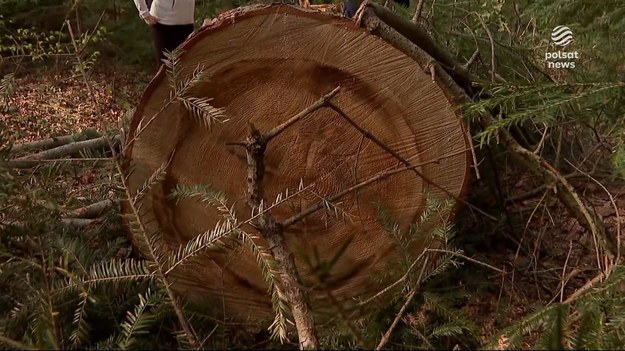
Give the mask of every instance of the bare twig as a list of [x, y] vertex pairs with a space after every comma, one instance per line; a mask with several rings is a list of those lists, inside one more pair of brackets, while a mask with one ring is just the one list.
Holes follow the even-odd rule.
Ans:
[[418, 23], [419, 19], [420, 19], [423, 7], [425, 1], [423, 0], [419, 0], [419, 1], [417, 4], [415, 12], [411, 20], [414, 23]]
[[573, 242], [571, 239], [569, 242], [569, 248], [564, 264], [562, 271], [562, 276], [560, 290], [560, 301], [561, 303], [564, 299], [564, 290], [566, 282], [565, 279], [566, 270], [567, 268], [569, 259], [572, 251], [573, 246]]
[[[509, 197], [504, 200], [504, 204], [507, 204], [528, 199], [533, 197], [542, 193], [549, 188], [553, 187], [550, 183], [550, 185], [543, 184], [525, 193]], [[583, 176], [583, 174], [576, 172], [568, 174], [562, 176], [566, 179], [570, 179]]]
[[67, 227], [76, 227], [80, 228], [89, 226], [89, 225], [97, 223], [99, 221], [98, 219], [76, 218], [65, 218], [61, 219], [62, 223]]
[[468, 140], [472, 157], [473, 161], [473, 168], [475, 172], [476, 178], [478, 180], [482, 179], [481, 178], [479, 170], [479, 164], [478, 162], [472, 135], [471, 136], [470, 126], [467, 126], [466, 131], [467, 140]]
[[21, 144], [16, 144], [11, 147], [11, 153], [21, 153], [30, 151], [35, 150], [45, 150], [63, 145], [74, 142], [76, 138], [80, 137], [82, 133], [76, 133], [78, 134], [69, 135], [54, 137], [43, 139]]
[[424, 250], [413, 262], [408, 268], [402, 277], [401, 277], [393, 283], [377, 293], [366, 300], [359, 302], [358, 307], [361, 307], [380, 297], [398, 285], [405, 282], [409, 278], [412, 271], [416, 265], [425, 255], [426, 251]]
[[419, 290], [421, 280], [424, 272], [427, 266], [428, 261], [428, 257], [426, 257], [425, 261], [420, 274], [419, 278], [417, 282], [412, 288], [404, 304], [401, 308], [391, 325], [381, 339], [379, 343], [376, 348], [376, 350], [381, 350], [386, 344], [390, 338], [393, 331], [399, 322], [402, 318], [405, 312], [416, 295]]
[[465, 68], [463, 69], [468, 69], [479, 56], [480, 52], [479, 48], [477, 48], [472, 55], [463, 66]]
[[485, 30], [490, 42], [491, 58], [491, 81], [495, 83], [496, 71], [495, 50], [495, 45], [494, 40], [492, 34], [490, 30], [482, 18], [479, 14], [475, 13], [481, 24], [484, 29]]
[[480, 265], [495, 271], [502, 274], [504, 273], [504, 271], [487, 263], [477, 260], [467, 256], [460, 253], [442, 249], [431, 249], [429, 248], [425, 251], [434, 252], [445, 253], [462, 258], [473, 263]]
[[[442, 156], [436, 159], [413, 165], [402, 168], [385, 171], [377, 174], [368, 179], [346, 189], [328, 199], [329, 202], [334, 202], [338, 200], [342, 197], [377, 181], [405, 171], [412, 170], [422, 166], [426, 164], [437, 163], [446, 158], [464, 153], [468, 150], [464, 149], [454, 153]], [[294, 224], [324, 207], [324, 200], [291, 217], [284, 221], [281, 225], [285, 228]]]
[[4, 161], [0, 160], [0, 165], [15, 169], [26, 169], [35, 167], [43, 164], [58, 163], [88, 162], [111, 161], [115, 159], [108, 157], [103, 157], [101, 158], [67, 158], [53, 159], [31, 160], [16, 160]]
[[277, 126], [270, 131], [263, 134], [263, 138], [266, 144], [267, 143], [287, 128], [320, 108], [326, 106], [330, 99], [336, 95], [340, 90], [340, 86], [338, 86], [333, 90], [327, 94], [322, 97], [316, 102], [280, 125]]
[[596, 276], [590, 280], [583, 286], [571, 294], [563, 303], [568, 304], [576, 300], [577, 298], [593, 288], [596, 284], [600, 283], [609, 276], [614, 266], [613, 265], [606, 268], [606, 270], [601, 272]]
[[106, 199], [80, 208], [69, 211], [66, 214], [67, 217], [80, 218], [93, 218], [99, 216], [111, 208], [117, 203], [112, 200]]
[[[54, 159], [58, 159], [76, 154], [83, 150], [88, 149], [102, 148], [108, 146], [107, 137], [100, 137], [98, 138], [82, 141], [74, 142], [60, 146], [34, 154], [17, 158], [8, 162], [9, 165], [18, 165], [22, 161], [37, 161]], [[113, 140], [114, 146], [119, 143], [119, 136], [115, 136]], [[34, 166], [39, 163], [33, 162]]]
[[541, 139], [533, 152], [538, 155], [542, 150], [547, 136], [548, 134], [549, 126], [545, 123], [543, 123], [543, 124], [545, 128], [542, 134]]
[[[336, 112], [345, 120], [367, 138], [372, 141], [385, 151], [390, 154], [402, 163], [408, 167], [412, 167], [411, 163], [372, 134], [360, 126], [341, 109], [330, 101], [327, 105]], [[414, 167], [410, 169], [427, 183], [443, 191], [447, 195], [451, 197], [455, 200], [471, 208], [477, 212], [492, 220], [496, 221], [496, 218], [452, 193], [424, 175]]]
[[589, 178], [604, 190], [604, 191], [608, 196], [613, 207], [614, 208], [617, 222], [616, 228], [617, 232], [616, 239], [617, 243], [616, 244], [616, 255], [615, 262], [619, 263], [621, 254], [621, 223], [619, 209], [612, 195], [608, 189], [599, 181], [589, 174], [584, 172], [567, 160], [565, 161], [579, 172]]
[[94, 103], [94, 106], [99, 106], [95, 96], [92, 89], [91, 84], [89, 84], [88, 77], [82, 60], [81, 53], [76, 42], [73, 31], [71, 26], [71, 22], [67, 19], [66, 22], [72, 43], [74, 47], [75, 51], [75, 55], [84, 81], [90, 97], [91, 97]]

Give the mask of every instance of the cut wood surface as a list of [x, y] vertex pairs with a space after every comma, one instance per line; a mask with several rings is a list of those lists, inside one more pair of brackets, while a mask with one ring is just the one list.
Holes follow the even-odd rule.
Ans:
[[[432, 187], [415, 172], [398, 172], [345, 195], [333, 203], [349, 216], [345, 219], [332, 217], [321, 209], [284, 229], [284, 239], [294, 254], [303, 284], [310, 285], [316, 281], [302, 259], [302, 250], [312, 256], [315, 247], [322, 260], [329, 261], [346, 241], [353, 240], [334, 268], [328, 285], [336, 299], [344, 301], [360, 294], [373, 294], [385, 287], [374, 283], [373, 276], [382, 272], [397, 251], [376, 218], [381, 206], [404, 229], [417, 220], [425, 207], [426, 193], [432, 198], [463, 197], [468, 183], [470, 157], [464, 126], [442, 86], [409, 55], [345, 18], [289, 5], [257, 5], [229, 11], [210, 21], [182, 45], [181, 80], [189, 76], [200, 64], [209, 80], [193, 89], [194, 98], [210, 97], [212, 106], [225, 109], [228, 120], [209, 129], [195, 121], [179, 103], [165, 106], [171, 93], [164, 67], [148, 86], [135, 112], [129, 136], [141, 129], [139, 137], [129, 137], [125, 152], [130, 192], [136, 192], [161, 165], [168, 164], [163, 182], [153, 187], [141, 201], [142, 220], [150, 234], [160, 230], [172, 246], [183, 243], [212, 227], [222, 218], [218, 211], [192, 198], [177, 202], [167, 197], [178, 184], [204, 184], [225, 192], [242, 222], [251, 216], [246, 204], [246, 156], [243, 147], [227, 144], [246, 139], [248, 122], [266, 132], [283, 123], [338, 86], [342, 88], [331, 102], [363, 130], [357, 129], [332, 108], [321, 108], [284, 130], [269, 143], [265, 152], [264, 196], [269, 202], [285, 191], [294, 192], [301, 182], [308, 189], [288, 203], [271, 209], [272, 217], [281, 222], [347, 189], [390, 170], [396, 170], [406, 165], [363, 134], [365, 130], [412, 165], [422, 164], [417, 171], [440, 187]], [[177, 269], [174, 289], [192, 301], [211, 304], [221, 310], [222, 297], [228, 314], [257, 315], [271, 312], [267, 287], [253, 256], [245, 247], [228, 254], [210, 253]], [[313, 305], [321, 302], [326, 293], [312, 289]], [[423, 247], [414, 246], [415, 258]]]

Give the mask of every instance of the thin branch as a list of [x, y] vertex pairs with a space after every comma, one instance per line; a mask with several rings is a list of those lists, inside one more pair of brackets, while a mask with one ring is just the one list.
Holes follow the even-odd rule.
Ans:
[[420, 19], [423, 7], [425, 1], [423, 0], [419, 0], [419, 1], [417, 4], [415, 12], [411, 20], [414, 23], [418, 23], [419, 19]]
[[[93, 149], [102, 148], [108, 146], [108, 142], [106, 137], [101, 137], [82, 141], [78, 141], [71, 143], [55, 147], [55, 148], [43, 151], [30, 155], [17, 158], [7, 162], [10, 166], [11, 162], [16, 165], [20, 163], [19, 161], [47, 160], [74, 155], [85, 149]], [[119, 137], [118, 135], [113, 138], [114, 141], [113, 146], [119, 144]]]
[[[338, 200], [342, 197], [352, 192], [362, 188], [377, 181], [405, 171], [412, 170], [427, 164], [437, 163], [446, 158], [468, 152], [466, 149], [450, 154], [441, 156], [436, 159], [398, 169], [391, 170], [379, 173], [366, 180], [348, 188], [329, 198], [327, 201], [334, 202]], [[293, 216], [282, 222], [282, 226], [285, 228], [290, 226], [296, 223], [315, 212], [325, 207], [324, 200]]]
[[[247, 138], [246, 143], [247, 169], [247, 203], [253, 210], [257, 207], [262, 214], [259, 218], [256, 226], [267, 241], [273, 257], [277, 263], [277, 269], [280, 275], [282, 284], [290, 305], [298, 336], [300, 349], [319, 349], [319, 344], [314, 323], [313, 315], [304, 292], [301, 288], [301, 284], [293, 255], [289, 249], [284, 239], [282, 226], [268, 212], [260, 210], [263, 202], [263, 181], [265, 169], [264, 161], [267, 139], [250, 123], [250, 133]], [[282, 129], [278, 129], [274, 136], [279, 134]]]
[[74, 47], [75, 51], [75, 58], [76, 58], [84, 81], [89, 94], [93, 101], [95, 106], [99, 106], [98, 105], [97, 101], [92, 89], [91, 85], [89, 83], [87, 74], [82, 60], [80, 51], [77, 45], [71, 25], [70, 21], [66, 19], [66, 22], [72, 43]]
[[405, 312], [416, 295], [419, 290], [420, 283], [424, 272], [427, 266], [428, 260], [428, 256], [426, 258], [416, 285], [412, 287], [411, 291], [406, 300], [404, 304], [401, 308], [391, 325], [381, 339], [375, 350], [381, 350], [386, 344], [388, 342], [393, 331], [399, 322], [402, 318]]
[[596, 284], [600, 283], [609, 276], [614, 266], [609, 266], [606, 270], [601, 272], [596, 276], [590, 280], [580, 288], [571, 294], [563, 303], [565, 304], [569, 304], [574, 301], [580, 296], [587, 292], [589, 290], [593, 288]]
[[361, 307], [369, 303], [385, 294], [392, 289], [401, 283], [405, 282], [409, 278], [412, 271], [416, 265], [425, 255], [426, 251], [424, 250], [413, 262], [408, 268], [402, 277], [401, 277], [393, 283], [377, 293], [366, 300], [359, 302], [357, 306]]
[[68, 211], [66, 215], [67, 217], [82, 218], [93, 218], [99, 216], [105, 212], [113, 207], [117, 202], [109, 199], [106, 199], [83, 207]]
[[616, 227], [617, 232], [616, 239], [617, 243], [616, 244], [616, 255], [615, 262], [619, 263], [621, 254], [621, 221], [620, 216], [619, 209], [612, 195], [606, 187], [600, 182], [589, 174], [584, 172], [570, 162], [570, 161], [566, 160], [569, 164], [579, 172], [589, 178], [602, 188], [606, 192], [615, 211], [617, 224]]
[[75, 133], [77, 134], [53, 137], [34, 141], [21, 144], [12, 145], [11, 149], [11, 153], [21, 153], [33, 150], [44, 150], [56, 147], [73, 142], [83, 134], [81, 133]]
[[[546, 186], [548, 185], [543, 184], [537, 187], [532, 190], [525, 193], [509, 197], [504, 200], [504, 204], [508, 204], [528, 199], [533, 197], [542, 193], [549, 188], [553, 188], [553, 185]], [[576, 172], [572, 173], [562, 176], [566, 179], [568, 179], [585, 176], [583, 174]]]
[[326, 106], [331, 98], [333, 98], [340, 90], [340, 86], [338, 86], [329, 93], [323, 96], [316, 102], [292, 117], [280, 125], [277, 126], [267, 133], [263, 134], [263, 138], [266, 144], [267, 143], [282, 132], [287, 128], [320, 108]]
[[431, 249], [429, 248], [425, 251], [434, 252], [445, 253], [450, 254], [453, 256], [461, 257], [462, 258], [473, 263], [480, 265], [495, 271], [499, 273], [504, 274], [504, 271], [487, 263], [477, 260], [467, 256], [460, 253], [447, 250], [439, 249]]
[[572, 250], [573, 246], [573, 242], [571, 239], [569, 242], [569, 248], [564, 264], [562, 271], [562, 277], [560, 285], [560, 301], [561, 303], [564, 299], [564, 290], [566, 283], [565, 276], [568, 265], [569, 260]]
[[490, 42], [491, 58], [491, 81], [495, 83], [496, 71], [495, 50], [495, 45], [494, 40], [492, 34], [490, 30], [483, 20], [480, 14], [474, 13], [478, 18], [488, 37]]
[[336, 112], [351, 125], [367, 138], [375, 143], [385, 151], [397, 159], [406, 166], [411, 167], [412, 171], [425, 181], [427, 183], [443, 191], [447, 195], [451, 197], [455, 200], [468, 206], [491, 220], [496, 221], [496, 218], [473, 205], [462, 199], [436, 183], [417, 170], [416, 167], [412, 168], [412, 164], [407, 160], [392, 149], [369, 132], [360, 126], [354, 121], [340, 108], [331, 102], [327, 105]]
[[468, 69], [479, 56], [480, 52], [479, 48], [478, 47], [471, 56], [463, 66], [466, 69]]

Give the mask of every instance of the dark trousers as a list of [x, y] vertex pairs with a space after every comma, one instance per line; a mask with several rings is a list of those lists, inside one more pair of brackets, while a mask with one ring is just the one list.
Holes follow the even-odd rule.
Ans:
[[194, 31], [194, 24], [176, 25], [166, 25], [157, 23], [151, 27], [151, 34], [159, 67], [165, 57], [163, 52], [167, 51], [171, 52], [184, 42], [189, 35]]

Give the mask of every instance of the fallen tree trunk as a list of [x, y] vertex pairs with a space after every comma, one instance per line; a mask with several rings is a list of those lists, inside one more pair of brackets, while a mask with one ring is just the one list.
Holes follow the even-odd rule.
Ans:
[[[107, 137], [98, 137], [98, 138], [76, 142], [72, 142], [33, 154], [24, 156], [3, 162], [4, 165], [11, 168], [22, 169], [34, 167], [51, 160], [66, 161], [64, 160], [71, 161], [71, 159], [65, 159], [63, 158], [79, 154], [80, 152], [88, 149], [107, 148], [109, 147], [109, 141]], [[112, 143], [114, 147], [120, 145], [121, 140], [119, 135], [112, 137]]]
[[108, 199], [107, 199], [83, 207], [66, 212], [64, 216], [71, 218], [83, 218], [88, 219], [98, 217], [115, 206], [118, 202]]
[[[100, 137], [94, 139], [68, 143], [70, 144], [63, 145], [34, 154], [16, 158], [15, 161], [32, 160], [38, 160], [55, 159], [74, 155], [85, 149], [104, 148], [109, 146], [108, 137]], [[112, 138], [114, 144], [120, 142], [119, 135]]]
[[43, 139], [21, 144], [16, 144], [11, 147], [11, 153], [15, 153], [19, 154], [36, 150], [42, 151], [71, 143], [85, 137], [85, 133], [83, 132], [74, 134], [54, 137]]

